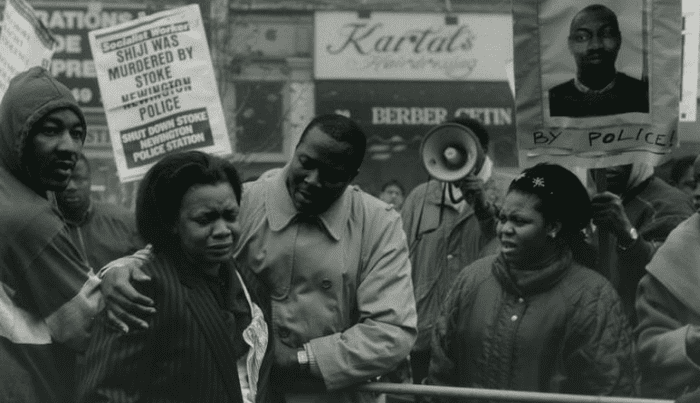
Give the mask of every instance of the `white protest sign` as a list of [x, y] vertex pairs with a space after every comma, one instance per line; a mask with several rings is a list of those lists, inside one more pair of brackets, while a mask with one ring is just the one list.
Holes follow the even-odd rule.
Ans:
[[699, 50], [700, 10], [700, 3], [695, 0], [682, 0], [683, 24], [683, 29], [682, 33], [683, 37], [683, 67], [681, 81], [681, 97], [679, 107], [679, 117], [680, 121], [694, 122], [696, 119], [697, 106], [698, 66]]
[[187, 150], [197, 149], [204, 152], [221, 155], [231, 154], [231, 149], [199, 6], [195, 4], [157, 13], [118, 25], [89, 32], [89, 37], [119, 177], [122, 182], [140, 179], [154, 163], [167, 154]]
[[0, 100], [4, 94], [11, 79], [17, 74], [35, 66], [41, 66], [47, 69], [49, 68], [56, 44], [55, 40], [50, 33], [37, 17], [31, 6], [24, 0], [10, 0], [6, 2], [3, 16], [2, 29], [0, 33]]

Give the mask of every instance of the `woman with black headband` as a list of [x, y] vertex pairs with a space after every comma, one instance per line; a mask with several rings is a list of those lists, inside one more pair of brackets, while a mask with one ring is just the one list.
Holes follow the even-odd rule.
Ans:
[[595, 260], [595, 251], [586, 242], [583, 231], [589, 223], [591, 215], [590, 197], [579, 179], [569, 170], [555, 164], [540, 164], [526, 170], [511, 183], [499, 214], [497, 232], [501, 247], [499, 254], [476, 261], [462, 270], [450, 292], [432, 334], [432, 354], [428, 384], [510, 390], [597, 395], [632, 396], [637, 394], [637, 370], [630, 327], [617, 294], [607, 280], [589, 268]]

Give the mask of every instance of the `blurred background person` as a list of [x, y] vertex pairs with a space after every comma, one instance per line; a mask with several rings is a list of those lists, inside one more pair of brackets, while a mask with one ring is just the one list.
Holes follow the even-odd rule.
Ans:
[[[642, 396], [651, 398], [674, 399], [700, 388], [700, 255], [700, 215], [694, 214], [670, 233], [646, 267], [647, 273], [640, 281], [637, 293], [636, 307], [639, 323], [635, 331], [637, 338], [641, 371]], [[699, 400], [687, 400], [694, 403]]]
[[134, 216], [130, 211], [118, 205], [96, 201], [92, 200], [90, 191], [91, 187], [91, 168], [88, 159], [81, 153], [78, 158], [70, 180], [65, 190], [56, 193], [57, 204], [68, 226], [71, 236], [92, 268], [96, 271], [109, 262], [118, 258], [129, 255], [145, 246], [137, 231]]
[[700, 154], [695, 159], [693, 164], [694, 176], [696, 185], [694, 189], [692, 194], [693, 204], [695, 211], [700, 211]]
[[101, 401], [120, 402], [147, 401], [172, 402], [273, 402], [268, 376], [273, 361], [268, 325], [265, 320], [270, 318], [269, 295], [251, 271], [236, 265], [233, 259], [234, 247], [241, 233], [238, 219], [241, 196], [241, 182], [234, 166], [223, 159], [196, 151], [167, 155], [153, 166], [140, 184], [136, 203], [136, 215], [140, 234], [152, 247], [152, 254], [141, 268], [152, 280], [140, 290], [154, 300], [157, 311], [147, 319], [149, 328], [125, 333], [114, 329], [103, 315], [97, 325], [86, 355], [86, 367], [80, 372], [78, 401], [87, 402]]
[[[418, 319], [418, 338], [411, 352], [411, 364], [414, 383], [419, 383], [427, 376], [430, 359], [430, 334], [441, 305], [459, 271], [482, 255], [482, 251], [495, 237], [494, 205], [489, 199], [488, 188], [494, 187], [491, 178], [493, 164], [488, 156], [476, 172], [454, 183], [445, 183], [432, 179], [419, 185], [410, 192], [404, 203], [401, 214], [408, 242], [412, 267], [412, 274]], [[489, 146], [489, 134], [481, 123], [472, 118], [462, 117], [449, 122], [462, 125], [475, 134], [485, 155]], [[456, 197], [465, 196], [458, 204], [452, 201], [449, 192], [453, 192]]]
[[499, 253], [479, 260], [464, 268], [455, 280], [433, 330], [431, 363], [427, 384], [437, 385], [592, 395], [636, 396], [637, 371], [631, 330], [618, 295], [606, 279], [589, 268], [595, 256], [582, 231], [588, 225], [591, 215], [590, 199], [584, 186], [573, 173], [558, 165], [540, 164], [526, 170], [511, 183], [499, 215], [498, 232], [501, 248]]
[[697, 156], [691, 155], [687, 155], [676, 160], [673, 164], [670, 171], [669, 184], [677, 188], [690, 196], [694, 193], [696, 182], [695, 175], [694, 162]]
[[396, 179], [392, 179], [384, 184], [381, 189], [381, 193], [379, 195], [379, 199], [391, 205], [398, 211], [400, 211], [403, 205], [405, 194], [405, 189], [403, 185]]
[[644, 163], [636, 163], [616, 166], [593, 172], [594, 177], [605, 172], [608, 190], [592, 195], [592, 221], [598, 232], [604, 231], [615, 236], [610, 238], [615, 244], [600, 248], [599, 265], [598, 270], [609, 279], [620, 295], [633, 327], [636, 325], [635, 296], [638, 283], [645, 273], [645, 266], [651, 259], [657, 248], [663, 243], [670, 232], [680, 223], [689, 217], [694, 211], [689, 196], [654, 175], [654, 167]]

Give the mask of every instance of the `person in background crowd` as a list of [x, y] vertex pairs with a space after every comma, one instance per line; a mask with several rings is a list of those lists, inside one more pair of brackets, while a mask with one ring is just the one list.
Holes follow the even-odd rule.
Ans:
[[81, 250], [91, 267], [95, 270], [116, 259], [133, 253], [145, 246], [136, 229], [134, 218], [132, 213], [122, 207], [109, 203], [104, 203], [92, 200], [90, 195], [91, 183], [91, 167], [85, 155], [81, 153], [78, 158], [69, 183], [65, 190], [56, 193], [57, 204], [68, 226], [74, 242]]
[[693, 202], [693, 206], [696, 212], [700, 211], [700, 154], [695, 159], [693, 165], [694, 177], [696, 185], [693, 191], [692, 196]]
[[[445, 184], [433, 179], [419, 185], [410, 192], [401, 211], [405, 232], [408, 238], [418, 319], [418, 338], [411, 353], [412, 374], [414, 383], [419, 383], [427, 376], [430, 359], [430, 335], [440, 306], [459, 271], [479, 257], [483, 250], [495, 237], [495, 208], [489, 197], [487, 188], [493, 188], [491, 176], [493, 164], [487, 156], [484, 164], [477, 172], [456, 183]], [[481, 123], [472, 118], [460, 117], [450, 122], [465, 126], [475, 134], [486, 155], [489, 145], [489, 134]], [[456, 204], [447, 196], [449, 186], [454, 193], [465, 196], [471, 203], [463, 200]]]
[[[609, 255], [599, 258], [600, 267], [597, 269], [608, 278], [618, 291], [633, 327], [636, 325], [635, 296], [638, 283], [645, 273], [645, 267], [657, 249], [675, 227], [690, 216], [693, 212], [690, 198], [686, 194], [666, 183], [654, 175], [653, 166], [643, 163], [636, 163], [605, 168], [607, 190], [596, 194], [592, 198], [592, 221], [599, 232], [604, 231], [614, 236], [615, 244], [607, 248]], [[603, 267], [600, 263], [608, 261], [609, 268]], [[598, 175], [600, 170], [593, 174]]]
[[68, 184], [86, 135], [86, 123], [83, 113], [69, 90], [42, 67], [34, 67], [12, 78], [0, 104], [0, 402], [72, 402], [76, 351], [84, 349], [89, 333], [91, 320], [101, 306], [99, 283], [68, 233], [55, 204], [54, 192], [63, 190]]
[[606, 279], [588, 267], [595, 256], [582, 231], [588, 225], [591, 215], [590, 199], [584, 186], [573, 173], [558, 165], [540, 164], [526, 170], [511, 183], [499, 215], [498, 232], [501, 248], [499, 254], [480, 259], [462, 270], [454, 281], [433, 329], [431, 363], [427, 384], [436, 385], [591, 395], [633, 396], [637, 394], [637, 368], [631, 329], [618, 295]]
[[397, 180], [394, 179], [387, 182], [382, 186], [381, 191], [379, 195], [379, 199], [393, 206], [397, 211], [401, 211], [402, 206], [404, 201], [405, 190], [402, 184]]
[[273, 359], [266, 320], [270, 318], [269, 295], [253, 273], [235, 264], [232, 255], [240, 230], [238, 221], [241, 184], [237, 171], [229, 161], [197, 151], [189, 151], [166, 156], [154, 165], [140, 183], [136, 204], [139, 233], [152, 247], [153, 253], [142, 268], [152, 279], [144, 291], [155, 303], [159, 310], [148, 319], [149, 329], [124, 333], [115, 330], [102, 315], [93, 335], [86, 356], [86, 364], [79, 377], [77, 402], [109, 401], [114, 402], [153, 401], [166, 402], [275, 402], [268, 379]]
[[640, 364], [642, 371], [642, 396], [652, 398], [675, 399], [686, 393], [700, 389], [700, 292], [700, 255], [697, 251], [700, 246], [700, 215], [694, 214], [670, 233], [646, 267], [647, 273], [640, 281], [637, 292], [636, 307], [639, 323], [635, 331], [637, 338]]
[[692, 196], [696, 186], [694, 163], [696, 157], [692, 155], [688, 155], [680, 158], [673, 163], [670, 173], [669, 183], [680, 190], [689, 195]]
[[[247, 266], [267, 284], [271, 291], [275, 360], [272, 383], [284, 393], [287, 402], [344, 402], [375, 401], [378, 397], [371, 394], [362, 394], [346, 388], [377, 377], [393, 369], [408, 355], [416, 336], [416, 316], [406, 240], [399, 214], [387, 205], [350, 184], [357, 174], [365, 153], [366, 136], [355, 122], [341, 115], [329, 114], [315, 117], [304, 130], [290, 162], [283, 168], [264, 175], [245, 189], [241, 204], [241, 235], [235, 254], [239, 266]], [[140, 322], [137, 316], [147, 308], [133, 309], [133, 303], [141, 299], [128, 281], [142, 272], [137, 269], [140, 259], [127, 258], [110, 266], [104, 273], [103, 287], [107, 300], [117, 316], [134, 326]]]

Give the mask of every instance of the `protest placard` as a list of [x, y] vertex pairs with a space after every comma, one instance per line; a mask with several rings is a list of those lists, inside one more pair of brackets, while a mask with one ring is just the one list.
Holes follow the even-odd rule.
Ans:
[[232, 153], [199, 7], [195, 4], [157, 13], [118, 25], [89, 32], [89, 37], [119, 177], [122, 182], [140, 179], [154, 163], [167, 154], [180, 151], [195, 149], [214, 154], [225, 155]]
[[2, 30], [0, 34], [0, 100], [4, 94], [11, 79], [16, 75], [34, 66], [40, 66], [49, 69], [56, 42], [47, 28], [40, 22], [31, 6], [24, 0], [10, 0], [6, 2], [3, 15]]
[[[38, 18], [51, 32], [57, 43], [51, 62], [50, 70], [52, 75], [71, 90], [79, 105], [84, 112], [101, 114], [103, 111], [97, 78], [88, 37], [89, 31], [112, 26], [141, 17], [146, 15], [147, 4], [137, 4], [135, 0], [128, 0], [124, 2], [111, 2], [95, 1], [85, 2], [33, 1], [32, 5]], [[91, 131], [96, 128], [91, 125]]]
[[516, 116], [520, 166], [525, 167], [544, 161], [588, 168], [601, 168], [635, 162], [657, 163], [678, 143], [679, 95], [681, 68], [681, 0], [524, 0], [513, 3], [514, 33], [514, 62], [516, 93]]

